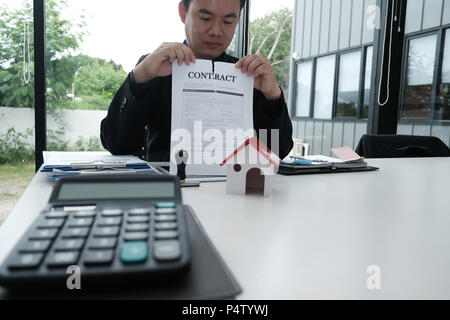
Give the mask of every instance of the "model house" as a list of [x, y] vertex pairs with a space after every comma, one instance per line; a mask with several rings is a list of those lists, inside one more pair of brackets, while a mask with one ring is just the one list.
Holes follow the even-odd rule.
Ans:
[[277, 155], [271, 152], [256, 136], [247, 140], [228, 157], [222, 162], [221, 166], [227, 164], [227, 182], [226, 189], [228, 194], [261, 194], [265, 196], [271, 195], [272, 191], [272, 178], [276, 173], [279, 166], [280, 160]]

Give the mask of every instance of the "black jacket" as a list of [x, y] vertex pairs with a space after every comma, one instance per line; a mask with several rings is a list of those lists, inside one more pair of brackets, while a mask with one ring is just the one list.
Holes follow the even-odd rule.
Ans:
[[[101, 139], [103, 146], [113, 154], [117, 155], [134, 154], [144, 154], [147, 161], [159, 162], [163, 161], [168, 162], [169, 158], [171, 135], [171, 108], [172, 86], [172, 76], [156, 78], [145, 84], [137, 84], [130, 73], [127, 78], [114, 97], [110, 105], [107, 117], [101, 121]], [[269, 129], [267, 145], [271, 148], [270, 129], [280, 129], [279, 157], [284, 159], [293, 147], [292, 136], [292, 125], [283, 95], [279, 100], [268, 101], [259, 90], [254, 90], [254, 99], [253, 103], [254, 115], [254, 130]], [[216, 61], [235, 63], [239, 60], [223, 53]], [[138, 64], [146, 57], [142, 56]]]

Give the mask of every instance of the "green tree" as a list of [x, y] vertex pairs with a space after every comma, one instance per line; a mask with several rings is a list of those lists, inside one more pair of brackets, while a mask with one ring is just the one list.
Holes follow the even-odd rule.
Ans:
[[278, 82], [287, 98], [288, 93], [290, 60], [292, 28], [292, 10], [285, 8], [270, 13], [262, 17], [256, 19], [250, 23], [249, 38], [249, 53], [256, 54], [266, 57], [271, 61]]
[[[22, 9], [9, 10], [3, 4], [0, 9], [0, 105], [15, 107], [34, 107], [34, 69], [31, 70], [31, 80], [29, 85], [24, 83], [23, 78], [24, 57], [23, 53], [24, 35], [24, 27], [27, 23], [31, 29], [30, 46], [31, 61], [34, 61], [34, 45], [32, 32], [33, 28], [33, 18], [31, 2], [27, 2]], [[85, 33], [81, 31], [75, 31], [75, 29], [80, 30], [85, 27], [84, 16], [80, 16], [78, 22], [65, 20], [61, 16], [61, 12], [68, 7], [66, 0], [46, 0], [46, 23], [47, 49], [46, 54], [47, 76], [47, 102], [49, 109], [54, 109], [59, 106], [67, 99], [67, 93], [71, 92], [77, 65], [73, 63], [71, 52], [78, 48], [84, 37]]]
[[72, 90], [74, 101], [68, 101], [62, 107], [72, 109], [103, 110], [107, 110], [112, 99], [122, 84], [127, 75], [122, 66], [117, 64], [112, 61], [107, 61], [99, 58], [95, 58], [85, 55], [71, 56], [71, 64], [75, 66], [76, 72], [74, 77]]
[[74, 82], [74, 90], [76, 95], [79, 96], [100, 95], [106, 99], [111, 100], [120, 87], [127, 75], [122, 66], [117, 64], [112, 61], [106, 61], [102, 59], [89, 57], [90, 56], [81, 55], [77, 57], [78, 67]]

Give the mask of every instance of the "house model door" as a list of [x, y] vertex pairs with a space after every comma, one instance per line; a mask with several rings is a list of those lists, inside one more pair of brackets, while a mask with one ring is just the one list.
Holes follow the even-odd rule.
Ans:
[[247, 172], [246, 177], [246, 194], [259, 194], [264, 195], [265, 177], [265, 176], [262, 171], [258, 168], [252, 168]]

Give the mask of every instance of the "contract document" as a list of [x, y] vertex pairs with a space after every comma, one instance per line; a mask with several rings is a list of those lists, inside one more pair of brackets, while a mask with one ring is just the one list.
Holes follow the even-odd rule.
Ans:
[[253, 77], [243, 73], [231, 63], [217, 62], [206, 60], [198, 60], [191, 65], [173, 63], [172, 84], [172, 95], [171, 150], [170, 173], [177, 174], [177, 162], [181, 161], [175, 156], [180, 150], [187, 151], [186, 175], [190, 177], [205, 176], [225, 176], [225, 167], [220, 166], [223, 160], [249, 138], [254, 137], [253, 122], [253, 94], [254, 82]]

